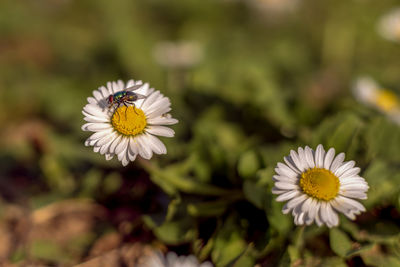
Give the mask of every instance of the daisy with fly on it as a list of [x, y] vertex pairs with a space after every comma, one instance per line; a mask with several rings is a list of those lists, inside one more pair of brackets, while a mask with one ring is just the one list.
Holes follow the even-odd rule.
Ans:
[[106, 86], [102, 86], [93, 91], [93, 97], [88, 97], [88, 103], [83, 109], [84, 119], [87, 123], [82, 126], [82, 130], [94, 132], [85, 142], [85, 146], [93, 146], [94, 152], [99, 152], [109, 160], [116, 156], [123, 166], [127, 166], [130, 161], [134, 161], [138, 155], [145, 159], [150, 159], [154, 154], [167, 154], [166, 146], [155, 136], [174, 137], [174, 130], [166, 126], [175, 124], [179, 121], [173, 118], [168, 112], [171, 111], [171, 104], [170, 100], [158, 91], [150, 88], [148, 83], [143, 83], [140, 81], [129, 80], [126, 84], [120, 80], [115, 82], [108, 82]]
[[304, 149], [299, 146], [298, 151], [291, 150], [290, 155], [284, 158], [284, 163], [278, 163], [275, 169], [276, 173], [273, 177], [275, 184], [271, 193], [279, 195], [276, 200], [281, 202], [287, 201], [282, 210], [284, 214], [291, 212], [294, 217], [294, 223], [297, 225], [309, 225], [314, 222], [319, 226], [326, 224], [329, 228], [339, 225], [339, 220], [338, 213], [342, 213], [350, 219], [354, 220], [356, 216], [365, 210], [364, 205], [353, 199], [367, 199], [366, 191], [370, 188], [364, 178], [359, 176], [360, 168], [356, 167], [354, 161], [344, 161], [345, 154], [341, 153], [335, 156], [335, 149], [331, 148], [326, 152], [320, 143], [315, 151], [307, 146]]

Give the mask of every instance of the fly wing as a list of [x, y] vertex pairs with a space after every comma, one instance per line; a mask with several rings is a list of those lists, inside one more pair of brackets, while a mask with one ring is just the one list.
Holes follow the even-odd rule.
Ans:
[[137, 97], [137, 99], [143, 99], [147, 97], [147, 96], [140, 94], [135, 93]]
[[139, 84], [132, 86], [125, 89], [125, 91], [134, 91], [142, 87], [144, 85], [142, 84]]

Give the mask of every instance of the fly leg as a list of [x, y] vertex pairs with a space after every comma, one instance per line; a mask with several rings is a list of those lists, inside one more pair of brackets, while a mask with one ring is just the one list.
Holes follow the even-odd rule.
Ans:
[[125, 118], [127, 121], [127, 113], [128, 107], [126, 103], [127, 102], [123, 102], [123, 103], [125, 106], [126, 107], [125, 112]]
[[[113, 109], [113, 104], [109, 104], [108, 106], [108, 110], [110, 113], [111, 109], [112, 107]], [[115, 108], [114, 111], [115, 113]]]
[[115, 110], [115, 112], [117, 112], [119, 118], [117, 119], [120, 120], [120, 114], [119, 110], [118, 110], [121, 104], [120, 102], [119, 102]]
[[134, 108], [135, 113], [138, 115], [139, 115], [136, 111], [136, 107], [134, 102], [132, 102], [132, 104]]
[[134, 101], [127, 101], [127, 103], [132, 105], [134, 109], [134, 112], [138, 115], [139, 115], [136, 110], [136, 107]]

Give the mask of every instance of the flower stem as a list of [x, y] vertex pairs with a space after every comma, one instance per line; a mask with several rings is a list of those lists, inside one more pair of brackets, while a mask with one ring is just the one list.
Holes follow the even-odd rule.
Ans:
[[296, 232], [295, 230], [294, 236], [292, 242], [294, 246], [298, 249], [302, 248], [304, 244], [304, 231], [306, 226], [304, 224], [303, 226], [297, 227]]

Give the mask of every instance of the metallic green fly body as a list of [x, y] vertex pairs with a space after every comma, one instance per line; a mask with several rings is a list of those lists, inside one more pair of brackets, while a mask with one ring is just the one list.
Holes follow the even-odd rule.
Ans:
[[122, 105], [124, 105], [128, 108], [128, 104], [131, 105], [135, 106], [135, 101], [146, 98], [146, 96], [137, 93], [131, 92], [138, 89], [143, 86], [142, 85], [143, 84], [137, 85], [125, 89], [122, 91], [117, 92], [108, 96], [107, 101], [109, 105], [109, 109], [110, 109], [116, 105], [116, 109]]

